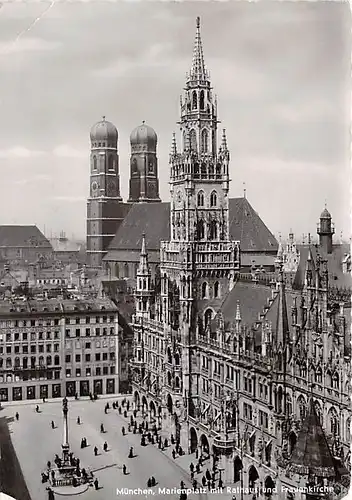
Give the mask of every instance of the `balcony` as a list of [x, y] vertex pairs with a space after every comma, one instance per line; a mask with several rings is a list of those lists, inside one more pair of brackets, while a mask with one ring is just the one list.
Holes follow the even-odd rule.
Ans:
[[226, 452], [232, 451], [235, 446], [236, 442], [234, 436], [224, 436], [216, 435], [214, 439], [214, 446], [220, 449], [221, 450], [228, 451]]

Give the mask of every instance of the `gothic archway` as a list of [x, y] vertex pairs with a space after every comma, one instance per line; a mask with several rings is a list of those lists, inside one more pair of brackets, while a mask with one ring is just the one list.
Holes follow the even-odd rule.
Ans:
[[275, 488], [275, 483], [271, 477], [269, 476], [268, 475], [265, 479], [264, 486], [264, 493], [265, 497], [270, 498], [272, 495]]
[[140, 407], [140, 396], [138, 392], [139, 391], [135, 391], [134, 396], [135, 408], [138, 410]]
[[234, 468], [234, 483], [240, 481], [241, 476], [241, 472], [243, 469], [243, 464], [239, 456], [236, 456], [234, 460], [233, 466]]
[[145, 396], [143, 396], [142, 399], [142, 411], [145, 412], [148, 410], [148, 405], [147, 400]]
[[297, 442], [297, 436], [295, 432], [293, 431], [292, 430], [289, 434], [288, 439], [288, 443], [289, 447], [288, 452], [289, 450], [289, 454], [292, 454], [296, 446]]
[[191, 453], [195, 452], [198, 446], [198, 441], [197, 434], [194, 428], [192, 426], [190, 429], [190, 451]]
[[209, 455], [209, 445], [208, 438], [204, 435], [206, 434], [202, 434], [200, 438], [200, 444], [202, 453], [203, 452], [207, 455]]
[[167, 407], [170, 414], [174, 413], [173, 412], [173, 403], [172, 398], [170, 394], [168, 394], [167, 399]]
[[255, 482], [259, 479], [259, 475], [256, 468], [252, 465], [253, 466], [250, 466], [248, 473], [248, 486], [250, 490], [254, 489], [255, 487]]
[[151, 415], [154, 419], [156, 415], [156, 409], [155, 405], [153, 401], [151, 401], [149, 406], [150, 408]]

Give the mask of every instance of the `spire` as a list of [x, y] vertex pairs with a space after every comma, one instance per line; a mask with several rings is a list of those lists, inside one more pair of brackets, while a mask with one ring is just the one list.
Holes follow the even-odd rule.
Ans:
[[237, 302], [236, 309], [236, 315], [235, 317], [236, 321], [241, 321], [240, 305], [238, 300]]
[[143, 233], [142, 238], [142, 244], [141, 249], [139, 266], [138, 271], [138, 275], [149, 275], [150, 273], [149, 265], [148, 260], [148, 256], [146, 248], [146, 244], [145, 233]]
[[304, 421], [301, 429], [298, 435], [297, 442], [291, 457], [289, 469], [293, 472], [304, 476], [311, 475], [321, 478], [327, 477], [328, 478], [336, 477], [336, 470], [334, 460], [327, 441], [326, 437], [315, 408], [313, 398], [311, 398], [308, 413]]
[[289, 339], [289, 325], [287, 312], [287, 308], [285, 288], [283, 268], [282, 262], [279, 269], [279, 286], [278, 303], [277, 316], [276, 331], [277, 345], [281, 344], [284, 347]]
[[194, 79], [207, 80], [207, 73], [205, 68], [203, 52], [202, 43], [200, 32], [200, 17], [197, 17], [196, 22], [196, 32], [193, 56], [192, 66], [190, 72], [190, 78]]

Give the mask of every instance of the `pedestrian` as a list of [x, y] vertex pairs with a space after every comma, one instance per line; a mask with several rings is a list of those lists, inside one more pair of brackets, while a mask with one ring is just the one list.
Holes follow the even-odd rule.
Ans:
[[197, 480], [194, 479], [192, 485], [193, 489], [196, 490], [198, 486]]
[[121, 407], [119, 407], [119, 411], [118, 409], [120, 416], [122, 412], [122, 411]]
[[205, 487], [207, 483], [207, 481], [204, 475], [203, 474], [202, 481], [202, 486]]
[[55, 429], [55, 425], [54, 421], [51, 421], [51, 425], [52, 429]]
[[151, 478], [151, 485], [153, 488], [156, 484], [156, 481], [153, 475]]
[[96, 491], [97, 490], [99, 489], [99, 483], [97, 477], [94, 481], [94, 485]]
[[191, 475], [191, 478], [193, 481], [194, 477], [194, 471], [192, 471], [190, 475]]
[[172, 451], [172, 456], [174, 460], [176, 457], [176, 453], [174, 448]]
[[75, 396], [75, 400], [78, 400], [78, 394], [76, 391]]
[[18, 422], [19, 419], [19, 414], [20, 413], [16, 412], [15, 417]]
[[129, 458], [133, 458], [134, 456], [134, 451], [132, 446], [129, 451], [128, 459]]
[[198, 459], [199, 452], [197, 447], [195, 453], [195, 458]]
[[123, 474], [126, 475], [127, 469], [127, 468], [125, 464], [123, 464]]
[[164, 447], [167, 448], [168, 446], [168, 442], [167, 438], [165, 438], [164, 443]]
[[39, 413], [39, 405], [37, 405], [36, 408], [36, 412]]
[[194, 466], [192, 462], [191, 461], [190, 467], [190, 471], [193, 472], [194, 470]]
[[151, 486], [151, 478], [149, 478], [147, 482], [147, 487], [150, 488]]
[[55, 480], [55, 472], [53, 469], [51, 472], [51, 476], [53, 483]]
[[200, 466], [198, 462], [196, 465], [196, 473], [199, 474], [200, 472]]
[[81, 423], [80, 417], [78, 415], [77, 420], [77, 424], [80, 425]]
[[185, 484], [183, 480], [181, 480], [180, 484], [180, 488], [183, 489], [185, 488]]
[[51, 463], [49, 460], [47, 463], [47, 468], [50, 469], [51, 467]]
[[105, 432], [104, 426], [102, 423], [100, 427], [100, 432], [103, 433]]
[[43, 403], [45, 403], [45, 397], [42, 398]]
[[205, 475], [206, 475], [206, 478], [209, 482], [211, 479], [211, 475], [209, 470], [207, 468]]
[[80, 446], [82, 450], [84, 447], [84, 440], [82, 437], [81, 441], [81, 445]]
[[123, 426], [121, 430], [122, 430], [122, 435], [125, 436], [126, 432], [125, 431], [125, 427]]
[[106, 441], [105, 441], [103, 445], [103, 448], [104, 452], [107, 452], [108, 448], [108, 445]]
[[223, 482], [221, 478], [219, 480], [219, 485], [218, 486], [219, 488], [223, 488]]
[[113, 409], [115, 410], [116, 409], [116, 405], [114, 401], [112, 404]]
[[98, 454], [98, 449], [95, 445], [94, 450], [94, 455], [97, 456]]

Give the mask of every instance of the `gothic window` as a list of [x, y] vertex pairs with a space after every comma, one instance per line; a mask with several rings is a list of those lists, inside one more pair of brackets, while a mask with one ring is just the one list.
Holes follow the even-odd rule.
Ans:
[[321, 425], [323, 425], [323, 415], [321, 407], [318, 401], [315, 401], [314, 404], [315, 411], [319, 419]]
[[220, 284], [219, 282], [215, 282], [214, 287], [214, 298], [219, 298], [220, 296]]
[[205, 233], [204, 225], [204, 221], [203, 220], [199, 220], [197, 223], [196, 235], [196, 239], [199, 240], [200, 240], [204, 239]]
[[208, 287], [207, 282], [203, 282], [202, 286], [201, 295], [202, 299], [206, 299], [208, 295]]
[[175, 356], [175, 365], [178, 366], [180, 365], [180, 357], [178, 353], [176, 353]]
[[328, 420], [329, 424], [329, 430], [331, 434], [336, 436], [337, 435], [339, 434], [339, 425], [338, 416], [336, 410], [332, 407], [329, 412]]
[[203, 129], [201, 136], [201, 150], [203, 153], [207, 153], [208, 151], [208, 131], [205, 129]]
[[179, 377], [176, 377], [175, 380], [175, 387], [178, 388], [180, 387], [180, 384]]
[[115, 168], [115, 164], [113, 155], [110, 155], [109, 158], [108, 162], [108, 166], [109, 170], [114, 170]]
[[306, 413], [306, 404], [304, 399], [303, 396], [299, 396], [298, 401], [297, 399], [298, 415], [300, 420], [302, 421], [305, 419]]
[[204, 193], [203, 191], [199, 191], [197, 195], [197, 206], [199, 207], [203, 207], [204, 205]]
[[186, 131], [183, 131], [183, 150], [186, 150], [188, 146], [187, 141], [187, 136]]
[[315, 381], [318, 383], [322, 383], [322, 372], [321, 367], [318, 367], [315, 372]]
[[192, 109], [197, 109], [197, 92], [195, 91], [193, 91], [192, 96]]
[[197, 152], [197, 143], [196, 132], [193, 128], [190, 132], [190, 137], [191, 149], [193, 152]]
[[339, 377], [337, 373], [335, 373], [332, 379], [333, 387], [333, 388], [338, 390], [339, 388]]
[[286, 415], [291, 416], [293, 412], [292, 399], [290, 395], [288, 394], [287, 393], [286, 400]]
[[51, 356], [47, 356], [46, 361], [46, 362], [48, 366], [52, 365], [52, 358]]
[[216, 240], [217, 238], [217, 222], [214, 220], [213, 219], [210, 223], [209, 234], [210, 239], [212, 240]]
[[167, 349], [167, 353], [168, 363], [172, 364], [172, 359], [171, 350], [169, 346]]
[[216, 207], [217, 205], [217, 195], [216, 191], [214, 191], [211, 193], [210, 200], [210, 206], [212, 207]]
[[200, 110], [204, 110], [204, 92], [203, 89], [200, 93]]
[[168, 386], [172, 386], [172, 380], [171, 373], [169, 372], [167, 372], [167, 382]]
[[207, 309], [204, 314], [204, 325], [206, 329], [208, 325], [209, 325], [212, 319], [213, 313], [211, 309]]
[[97, 170], [97, 160], [96, 156], [93, 156], [93, 170]]

